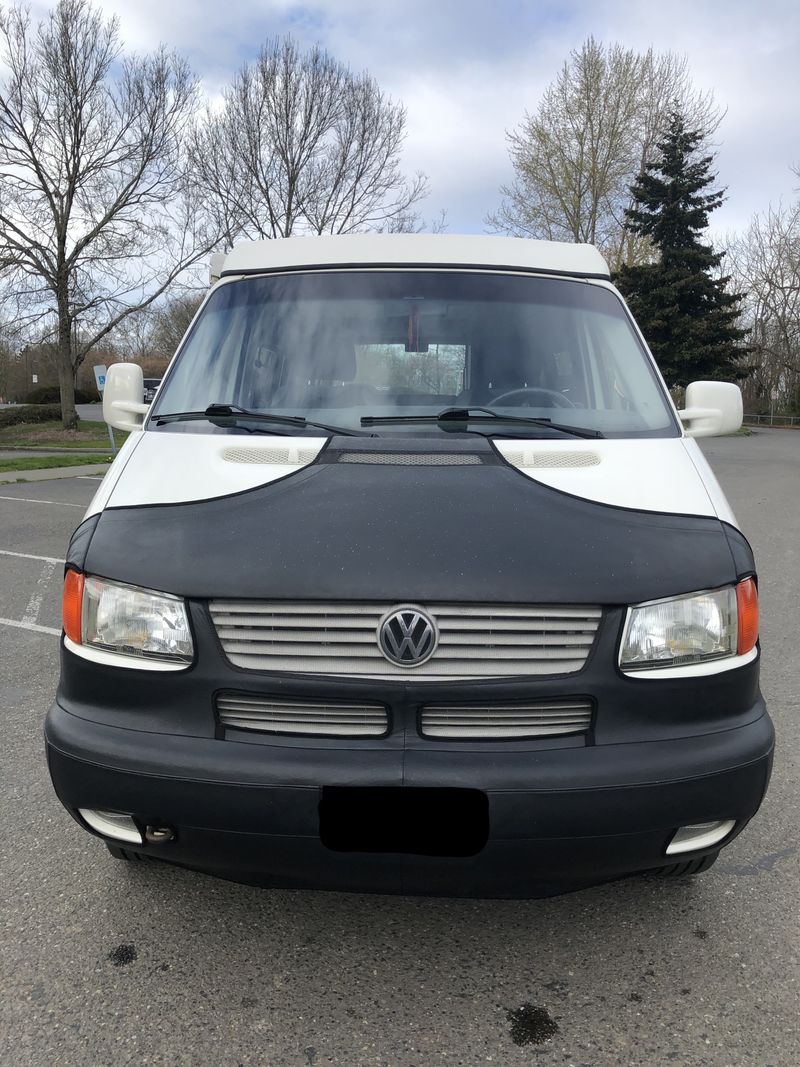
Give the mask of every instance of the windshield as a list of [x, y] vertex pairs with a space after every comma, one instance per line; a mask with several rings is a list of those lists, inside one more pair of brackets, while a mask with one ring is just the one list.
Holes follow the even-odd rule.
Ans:
[[[461, 271], [324, 271], [237, 279], [218, 288], [209, 298], [161, 389], [149, 423], [156, 426], [159, 414], [202, 413], [212, 404], [283, 416], [295, 416], [354, 430], [370, 423], [370, 432], [383, 435], [471, 432], [472, 422], [413, 423], [414, 416], [431, 416], [453, 407], [465, 412], [482, 407], [484, 419], [474, 430], [503, 436], [548, 437], [559, 423], [609, 436], [679, 436], [662, 388], [617, 296], [610, 289], [583, 281]], [[183, 421], [165, 422], [164, 428], [194, 432], [242, 432], [241, 427], [199, 419]], [[285, 433], [320, 432], [286, 423]], [[382, 417], [408, 416], [400, 423], [379, 425]], [[488, 413], [515, 417], [517, 421], [487, 420]], [[542, 425], [522, 425], [522, 417], [546, 420]]]

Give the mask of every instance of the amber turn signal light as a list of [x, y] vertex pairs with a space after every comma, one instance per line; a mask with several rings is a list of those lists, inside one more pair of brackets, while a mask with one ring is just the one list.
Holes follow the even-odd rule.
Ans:
[[737, 654], [742, 655], [751, 651], [755, 646], [758, 639], [759, 627], [758, 591], [754, 578], [749, 578], [737, 584], [736, 588], [738, 621], [738, 641]]
[[62, 603], [62, 616], [64, 632], [69, 639], [77, 644], [81, 644], [81, 630], [82, 602], [84, 586], [84, 574], [68, 569], [65, 576]]

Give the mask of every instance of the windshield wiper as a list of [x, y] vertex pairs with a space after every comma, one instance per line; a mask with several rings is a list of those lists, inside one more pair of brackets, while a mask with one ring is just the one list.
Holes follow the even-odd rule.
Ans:
[[500, 422], [514, 424], [539, 426], [561, 432], [575, 437], [591, 439], [605, 437], [601, 431], [580, 428], [554, 422], [548, 418], [506, 415], [485, 407], [472, 407], [468, 408], [448, 408], [435, 415], [363, 416], [360, 421], [362, 426], [370, 426], [400, 424], [408, 422], [417, 422], [443, 424], [458, 422], [489, 423]]
[[307, 419], [302, 416], [282, 415], [249, 410], [236, 405], [212, 403], [203, 411], [176, 412], [153, 416], [157, 425], [172, 422], [183, 421], [224, 419], [245, 420], [292, 426], [299, 428], [311, 427], [324, 430], [333, 434], [355, 436], [371, 436], [358, 430], [335, 426]]

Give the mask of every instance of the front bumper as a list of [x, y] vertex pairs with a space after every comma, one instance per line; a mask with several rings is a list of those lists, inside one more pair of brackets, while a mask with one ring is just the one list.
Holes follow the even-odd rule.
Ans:
[[[535, 751], [494, 747], [490, 753], [439, 745], [354, 749], [325, 745], [250, 744], [216, 738], [152, 733], [98, 723], [71, 713], [55, 702], [48, 713], [45, 731], [50, 772], [61, 802], [77, 817], [77, 808], [109, 809], [133, 814], [141, 824], [169, 825], [177, 831], [174, 842], [143, 846], [140, 851], [161, 859], [236, 880], [264, 885], [471, 896], [542, 896], [669, 864], [665, 849], [677, 826], [720, 819], [735, 819], [734, 837], [757, 811], [769, 782], [774, 738], [772, 725], [760, 697], [734, 727], [697, 736]], [[448, 856], [332, 850], [320, 838], [320, 804], [325, 786], [350, 788], [467, 789], [482, 791], [488, 799], [489, 839], [475, 856]]]

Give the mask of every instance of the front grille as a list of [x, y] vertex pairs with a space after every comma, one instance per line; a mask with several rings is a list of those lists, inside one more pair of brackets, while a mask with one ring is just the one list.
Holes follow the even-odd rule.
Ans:
[[314, 603], [212, 600], [209, 608], [226, 656], [233, 665], [254, 670], [333, 676], [428, 681], [570, 674], [582, 669], [592, 646], [601, 616], [600, 607], [555, 606], [427, 605], [425, 610], [436, 622], [439, 642], [431, 658], [418, 667], [401, 667], [386, 661], [378, 646], [377, 629], [383, 617], [398, 605], [354, 603]]
[[521, 704], [493, 705], [430, 705], [422, 708], [420, 730], [424, 737], [438, 738], [490, 740], [553, 736], [585, 732], [591, 724], [592, 704], [589, 700], [549, 701]]
[[365, 704], [335, 704], [324, 702], [295, 701], [281, 700], [252, 694], [228, 693], [217, 696], [217, 710], [220, 723], [227, 727], [273, 733], [349, 737], [381, 737], [388, 731], [388, 713], [384, 706]]

